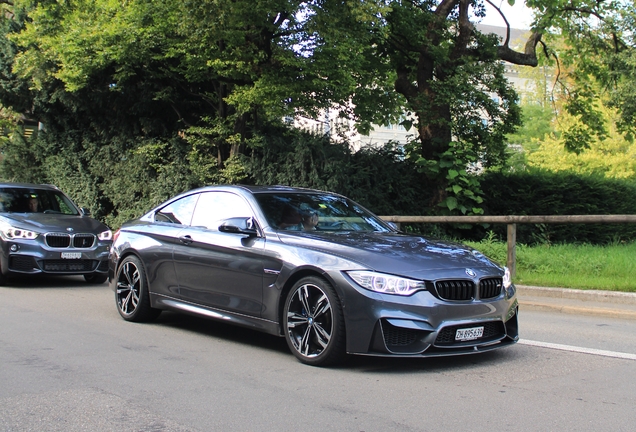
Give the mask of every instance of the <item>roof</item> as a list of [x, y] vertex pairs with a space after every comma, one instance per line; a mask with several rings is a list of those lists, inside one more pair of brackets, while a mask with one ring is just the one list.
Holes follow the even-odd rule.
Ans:
[[283, 185], [209, 185], [187, 191], [180, 195], [196, 192], [216, 190], [234, 190], [241, 189], [253, 194], [277, 192], [280, 193], [325, 193], [336, 194], [332, 192], [308, 188], [294, 187]]
[[237, 186], [248, 190], [253, 193], [283, 192], [292, 193], [329, 193], [331, 192], [307, 188], [294, 187], [283, 185], [261, 185], [257, 186], [249, 185], [239, 185]]
[[59, 188], [54, 185], [44, 184], [20, 183], [2, 182], [0, 184], [0, 188], [13, 188], [36, 189], [43, 189], [59, 191]]

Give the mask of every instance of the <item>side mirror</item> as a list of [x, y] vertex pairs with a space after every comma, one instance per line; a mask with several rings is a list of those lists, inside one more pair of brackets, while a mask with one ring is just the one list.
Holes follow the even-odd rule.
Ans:
[[220, 232], [240, 234], [246, 235], [250, 237], [254, 237], [258, 235], [255, 222], [252, 217], [238, 217], [234, 218], [230, 218], [225, 220], [218, 228]]
[[81, 207], [80, 210], [82, 216], [87, 216], [87, 217], [91, 215], [91, 213], [89, 209], [85, 207]]

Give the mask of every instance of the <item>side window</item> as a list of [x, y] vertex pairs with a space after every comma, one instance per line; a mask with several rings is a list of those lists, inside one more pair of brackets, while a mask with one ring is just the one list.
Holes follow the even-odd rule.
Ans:
[[202, 193], [195, 209], [191, 225], [194, 226], [205, 227], [216, 231], [222, 220], [234, 217], [249, 217], [253, 216], [252, 210], [244, 199], [237, 195], [225, 192], [209, 192]]
[[155, 222], [165, 222], [177, 224], [187, 225], [190, 223], [195, 205], [199, 196], [198, 194], [193, 194], [180, 199], [172, 203], [160, 210], [155, 214]]

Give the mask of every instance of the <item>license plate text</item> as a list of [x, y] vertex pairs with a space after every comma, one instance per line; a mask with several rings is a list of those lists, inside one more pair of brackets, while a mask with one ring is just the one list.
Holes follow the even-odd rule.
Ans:
[[61, 254], [61, 258], [64, 259], [81, 259], [82, 257], [82, 253], [80, 252], [62, 252]]
[[477, 339], [483, 336], [484, 327], [478, 327], [463, 329], [457, 329], [455, 339], [457, 341], [465, 341]]

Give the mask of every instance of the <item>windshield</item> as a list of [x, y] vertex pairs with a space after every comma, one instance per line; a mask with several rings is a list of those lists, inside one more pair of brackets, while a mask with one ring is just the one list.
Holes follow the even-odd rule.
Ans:
[[354, 202], [343, 197], [322, 193], [260, 193], [255, 196], [270, 225], [276, 229], [295, 231], [351, 231], [384, 232], [393, 231], [387, 224]]
[[45, 189], [29, 188], [20, 188], [4, 187], [0, 189], [0, 212], [33, 213], [54, 213], [70, 215], [79, 215], [78, 211], [76, 207], [64, 194], [59, 191]]

